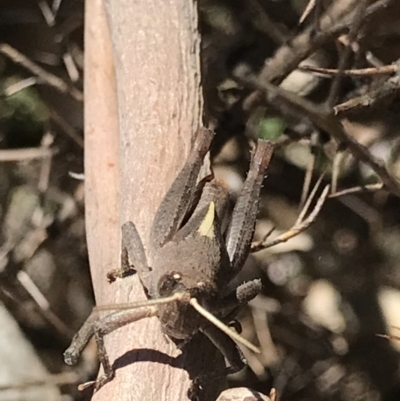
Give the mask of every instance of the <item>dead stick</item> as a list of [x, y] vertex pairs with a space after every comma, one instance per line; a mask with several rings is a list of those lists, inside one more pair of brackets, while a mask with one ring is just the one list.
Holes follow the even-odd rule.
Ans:
[[48, 72], [11, 46], [5, 43], [0, 43], [0, 53], [6, 56], [14, 62], [20, 65], [25, 68], [38, 77], [44, 82], [53, 87], [62, 93], [68, 94], [76, 100], [81, 102], [83, 100], [83, 96], [82, 92], [68, 84], [60, 78], [55, 75]]

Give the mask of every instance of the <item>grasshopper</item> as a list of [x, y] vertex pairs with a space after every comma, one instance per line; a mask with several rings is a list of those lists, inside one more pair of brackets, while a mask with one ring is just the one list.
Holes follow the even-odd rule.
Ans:
[[86, 383], [80, 389], [93, 385], [98, 389], [113, 378], [114, 374], [105, 349], [103, 337], [118, 328], [146, 317], [158, 316], [163, 332], [173, 339], [186, 343], [199, 331], [205, 334], [219, 349], [230, 365], [230, 372], [238, 371], [245, 367], [245, 360], [233, 340], [240, 342], [255, 352], [260, 351], [225, 324], [233, 320], [239, 307], [253, 298], [260, 291], [260, 280], [251, 281], [232, 289], [228, 285], [241, 269], [249, 253], [254, 233], [261, 186], [273, 152], [273, 146], [269, 141], [259, 140], [252, 157], [248, 174], [241, 193], [232, 212], [229, 212], [229, 191], [224, 183], [211, 177], [198, 181], [199, 172], [212, 141], [213, 132], [205, 128], [199, 128], [193, 148], [183, 168], [166, 194], [157, 211], [150, 232], [149, 248], [146, 255], [142, 241], [134, 224], [129, 221], [122, 226], [122, 237], [121, 268], [107, 273], [110, 282], [136, 271], [147, 295], [148, 301], [136, 303], [98, 320], [96, 311], [92, 314], [74, 337], [70, 346], [64, 353], [64, 359], [67, 364], [74, 365], [91, 337], [95, 337], [104, 374], [95, 381]]

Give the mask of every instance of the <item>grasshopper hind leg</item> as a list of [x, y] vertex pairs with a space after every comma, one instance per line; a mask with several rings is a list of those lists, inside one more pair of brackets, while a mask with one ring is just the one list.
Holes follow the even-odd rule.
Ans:
[[250, 164], [250, 168], [241, 193], [237, 201], [233, 211], [231, 221], [227, 231], [226, 242], [227, 249], [231, 263], [232, 273], [232, 278], [241, 269], [249, 254], [254, 232], [258, 210], [259, 197], [266, 170], [272, 157], [273, 149], [273, 143], [263, 140], [258, 140], [256, 149]]

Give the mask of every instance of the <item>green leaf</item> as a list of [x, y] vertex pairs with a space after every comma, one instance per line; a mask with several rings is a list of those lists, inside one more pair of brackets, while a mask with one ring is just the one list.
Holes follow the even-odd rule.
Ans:
[[262, 120], [261, 121], [258, 128], [258, 134], [259, 138], [266, 139], [266, 140], [275, 141], [284, 133], [285, 127], [285, 122], [281, 118], [277, 117], [270, 117]]

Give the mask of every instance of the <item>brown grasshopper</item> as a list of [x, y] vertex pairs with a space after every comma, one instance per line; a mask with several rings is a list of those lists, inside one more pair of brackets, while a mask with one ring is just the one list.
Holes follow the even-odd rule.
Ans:
[[[231, 214], [228, 207], [229, 191], [222, 182], [209, 177], [198, 182], [198, 176], [205, 156], [209, 149], [213, 136], [211, 130], [200, 128], [193, 147], [186, 163], [167, 193], [158, 209], [151, 228], [148, 255], [146, 256], [143, 245], [135, 226], [131, 221], [122, 226], [122, 268], [108, 273], [108, 280], [113, 281], [134, 271], [138, 274], [149, 300], [111, 314], [99, 320], [96, 313], [92, 314], [74, 337], [70, 347], [63, 353], [66, 364], [74, 365], [93, 334], [98, 345], [100, 361], [105, 373], [95, 381], [84, 384], [81, 389], [93, 384], [97, 389], [115, 377], [104, 346], [103, 336], [116, 329], [146, 317], [157, 316], [161, 323], [163, 332], [173, 339], [187, 342], [200, 330], [218, 347], [229, 363], [231, 371], [241, 370], [246, 364], [233, 339], [256, 351], [260, 351], [223, 323], [232, 321], [239, 306], [251, 300], [260, 290], [260, 280], [245, 283], [230, 291], [228, 285], [240, 270], [249, 254], [255, 227], [260, 189], [273, 152], [273, 144], [259, 139], [251, 161], [249, 172], [242, 191]], [[148, 260], [152, 260], [152, 266], [148, 266]]]

